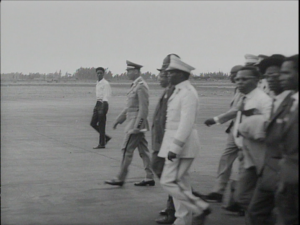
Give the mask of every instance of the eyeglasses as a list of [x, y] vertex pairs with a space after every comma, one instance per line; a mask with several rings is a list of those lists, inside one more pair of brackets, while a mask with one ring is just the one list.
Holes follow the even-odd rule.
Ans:
[[254, 77], [249, 77], [247, 78], [235, 78], [234, 80], [235, 82], [242, 81], [246, 81], [252, 79], [254, 79]]

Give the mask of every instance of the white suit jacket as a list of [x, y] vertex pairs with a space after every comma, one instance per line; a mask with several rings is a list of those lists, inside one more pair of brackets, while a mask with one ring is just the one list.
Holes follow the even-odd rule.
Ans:
[[191, 84], [189, 80], [185, 80], [187, 81], [182, 82], [175, 86], [174, 93], [170, 97], [168, 101], [167, 114], [166, 126], [165, 133], [161, 147], [158, 156], [165, 158], [167, 157], [169, 151], [176, 153], [178, 158], [195, 158], [198, 153], [200, 149], [200, 144], [199, 140], [198, 133], [195, 127], [198, 108], [198, 95], [196, 90]]

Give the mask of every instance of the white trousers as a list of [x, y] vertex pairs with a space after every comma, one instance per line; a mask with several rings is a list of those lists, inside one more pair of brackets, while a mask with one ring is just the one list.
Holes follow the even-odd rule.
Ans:
[[191, 166], [195, 158], [177, 158], [172, 161], [166, 159], [165, 162], [163, 172], [160, 181], [163, 188], [167, 193], [173, 197], [176, 212], [175, 214], [176, 220], [173, 224], [180, 225], [192, 225], [192, 214], [198, 215], [202, 213], [203, 210], [208, 208], [209, 204], [205, 202], [201, 199], [193, 195], [190, 181], [189, 172]]

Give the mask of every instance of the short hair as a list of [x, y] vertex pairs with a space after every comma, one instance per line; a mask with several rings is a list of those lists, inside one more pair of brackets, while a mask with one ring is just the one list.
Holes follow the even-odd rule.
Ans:
[[298, 72], [299, 72], [298, 67], [299, 69], [299, 55], [298, 54], [288, 57], [285, 58], [284, 62], [290, 61], [293, 62], [293, 68]]
[[96, 69], [96, 73], [98, 70], [102, 70], [104, 74], [105, 70], [103, 67], [99, 67], [97, 68]]
[[259, 79], [261, 75], [260, 72], [259, 72], [257, 67], [248, 65], [246, 66], [242, 66], [244, 67], [240, 68], [238, 72], [241, 71], [248, 70], [252, 72], [253, 76], [257, 77]]

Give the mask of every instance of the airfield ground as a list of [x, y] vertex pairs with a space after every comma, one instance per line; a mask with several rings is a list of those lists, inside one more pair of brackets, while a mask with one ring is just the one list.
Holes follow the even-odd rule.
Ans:
[[[159, 211], [165, 207], [167, 196], [162, 189], [157, 178], [155, 187], [135, 187], [132, 183], [142, 180], [144, 176], [142, 161], [136, 151], [130, 170], [127, 182], [122, 188], [105, 185], [104, 180], [112, 178], [118, 172], [122, 157], [120, 148], [123, 138], [124, 125], [119, 125], [116, 131], [111, 128], [114, 120], [125, 104], [129, 84], [112, 84], [113, 96], [110, 101], [107, 125], [107, 133], [113, 137], [106, 149], [96, 150], [91, 148], [97, 144], [98, 135], [89, 125], [95, 101], [95, 85], [55, 85], [35, 86], [28, 84], [2, 84], [1, 89], [1, 224], [8, 225], [154, 225]], [[200, 153], [194, 164], [191, 174], [194, 189], [204, 194], [209, 193], [213, 185], [217, 170], [219, 158], [226, 142], [226, 125], [218, 125], [207, 128], [203, 123], [205, 119], [214, 116], [227, 110], [233, 93], [233, 89], [231, 83], [203, 82], [195, 83], [200, 99], [200, 106], [197, 124], [201, 146]], [[206, 225], [244, 225], [244, 218], [221, 210], [221, 203], [211, 204], [213, 211], [208, 220]], [[150, 84], [150, 92], [149, 121], [151, 125], [153, 112], [158, 99], [162, 92], [158, 84]], [[150, 145], [150, 131], [147, 136]]]

